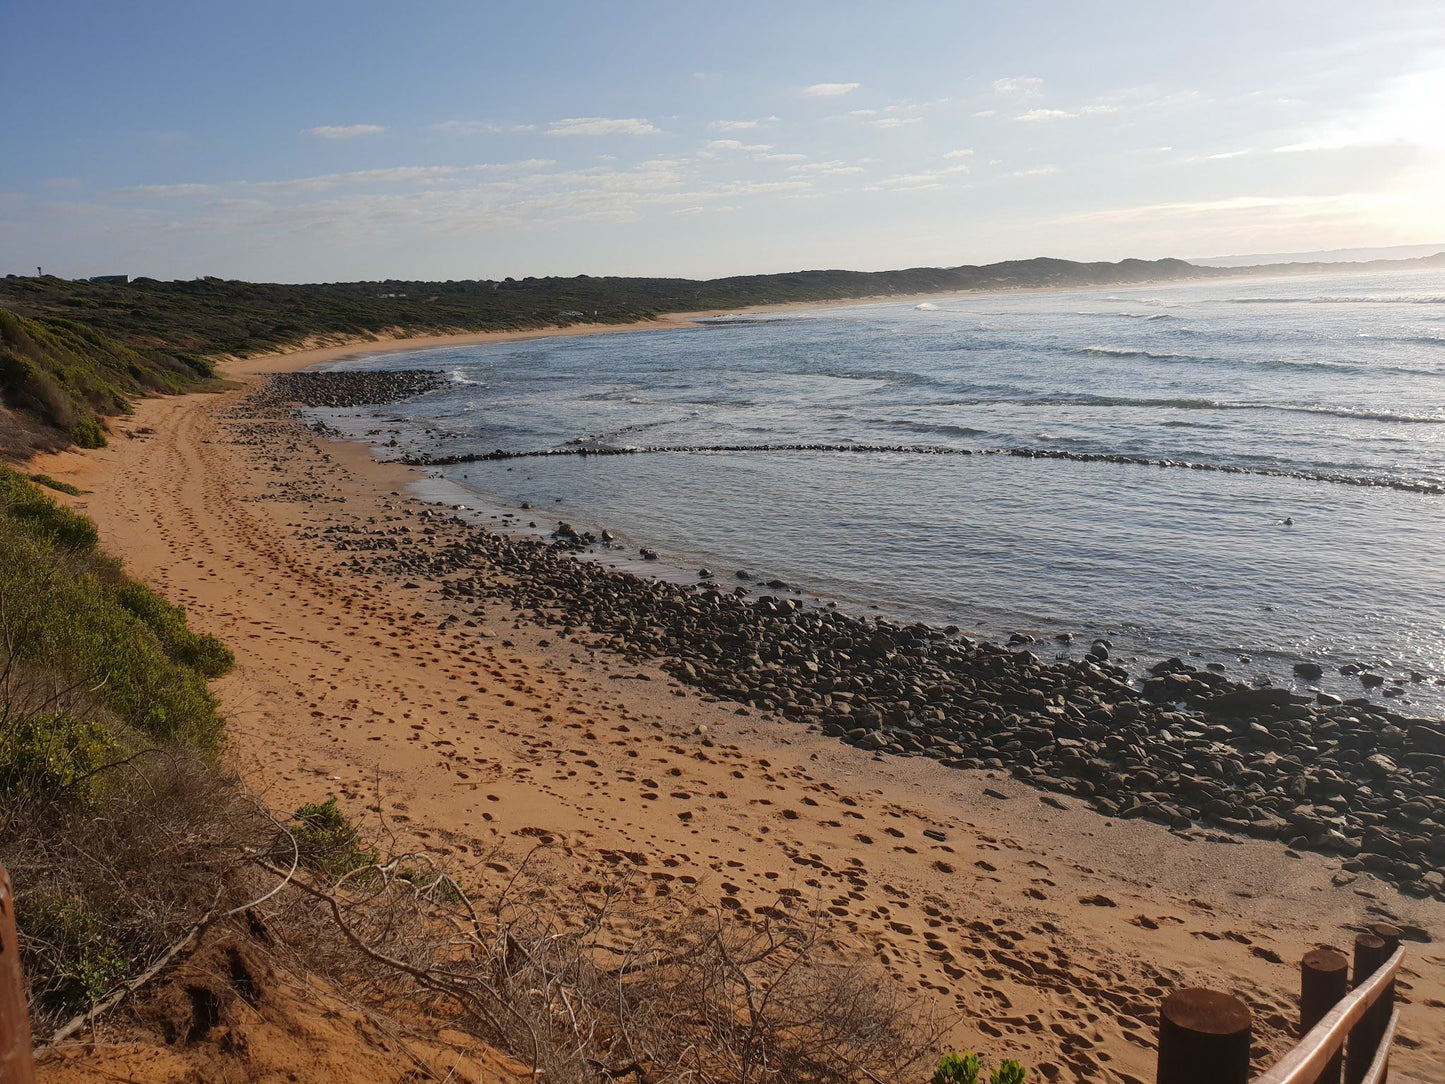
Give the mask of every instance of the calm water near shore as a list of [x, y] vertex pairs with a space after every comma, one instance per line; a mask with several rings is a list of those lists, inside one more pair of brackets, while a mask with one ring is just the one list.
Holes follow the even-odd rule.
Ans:
[[[1361, 695], [1359, 680], [1334, 671], [1352, 662], [1404, 683], [1403, 712], [1445, 714], [1445, 572], [1445, 494], [1388, 487], [1445, 488], [1445, 274], [1235, 280], [1193, 285], [982, 295], [723, 319], [698, 328], [451, 347], [350, 359], [333, 368], [436, 368], [453, 374], [449, 386], [400, 405], [317, 413], [349, 434], [368, 436], [382, 456], [588, 448], [811, 444], [977, 449], [1018, 448], [1175, 460], [1275, 473], [1221, 473], [1119, 463], [885, 452], [683, 452], [471, 462], [432, 470], [431, 494], [475, 506], [531, 507], [520, 519], [613, 530], [628, 546], [613, 561], [649, 546], [676, 570], [710, 566], [730, 588], [736, 568], [858, 606], [992, 636], [1032, 632], [1037, 654], [1082, 653], [1096, 635], [1108, 637], [1125, 663], [1193, 653], [1239, 679], [1261, 674], [1290, 684], [1295, 661], [1316, 660], [1329, 671], [1319, 686], [1345, 696]], [[1062, 631], [1079, 637], [1069, 650], [1053, 640]]]

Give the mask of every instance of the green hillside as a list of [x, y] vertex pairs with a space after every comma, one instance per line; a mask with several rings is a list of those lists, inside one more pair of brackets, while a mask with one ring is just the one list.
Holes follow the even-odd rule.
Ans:
[[194, 387], [213, 373], [210, 363], [198, 357], [174, 354], [160, 349], [132, 346], [86, 322], [50, 316], [30, 317], [0, 307], [0, 402], [25, 420], [59, 438], [66, 438], [83, 447], [100, 447], [106, 442], [100, 418], [127, 412], [132, 398], [151, 392], [174, 393]]
[[821, 270], [703, 280], [587, 276], [433, 282], [395, 280], [322, 284], [264, 284], [207, 278], [185, 281], [139, 279], [124, 285], [10, 276], [0, 281], [0, 306], [33, 317], [71, 319], [136, 347], [196, 353], [245, 355], [291, 346], [317, 335], [378, 335], [399, 330], [412, 332], [501, 330], [565, 325], [580, 322], [625, 323], [667, 312], [684, 312], [778, 303], [963, 290], [1122, 283], [1217, 275], [1218, 271], [1171, 260], [1087, 264], [1061, 260], [1039, 259], [987, 265], [871, 272]]

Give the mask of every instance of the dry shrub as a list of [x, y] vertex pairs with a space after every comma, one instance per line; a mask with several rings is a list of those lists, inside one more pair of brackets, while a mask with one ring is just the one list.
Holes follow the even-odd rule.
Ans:
[[0, 804], [0, 860], [12, 873], [36, 1035], [46, 1034], [149, 965], [192, 928], [256, 895], [264, 878], [246, 862], [246, 850], [265, 840], [270, 825], [234, 784], [205, 759], [184, 750], [151, 750], [104, 770], [110, 778], [101, 793], [85, 802], [56, 802], [16, 796]]
[[[520, 874], [483, 909], [423, 855], [396, 855], [324, 882], [304, 873], [290, 876], [294, 889], [268, 902], [267, 928], [284, 933], [295, 966], [337, 977], [361, 1006], [386, 1008], [404, 1006], [433, 1027], [444, 1021], [518, 1058], [550, 1081], [568, 1084], [634, 1077], [643, 1084], [754, 1084], [900, 1080], [921, 1072], [941, 1032], [879, 974], [842, 956], [817, 912], [782, 899], [751, 917], [676, 900], [664, 911], [620, 879], [591, 896], [568, 899], [545, 876]], [[266, 864], [279, 877], [289, 870], [289, 843], [282, 841]]]
[[6, 609], [0, 605], [0, 860], [14, 881], [23, 960], [37, 1036], [44, 1036], [143, 970], [196, 925], [258, 895], [256, 886], [271, 880], [248, 861], [248, 855], [269, 842], [274, 825], [211, 757], [179, 742], [160, 746], [107, 710], [89, 683], [63, 684], [51, 672], [21, 663], [7, 647]]

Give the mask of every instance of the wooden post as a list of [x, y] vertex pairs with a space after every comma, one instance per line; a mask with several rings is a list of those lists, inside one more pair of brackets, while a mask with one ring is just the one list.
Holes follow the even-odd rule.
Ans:
[[28, 1009], [20, 965], [18, 937], [15, 922], [13, 892], [8, 872], [0, 866], [0, 1084], [34, 1084], [35, 1077]]
[[[1381, 996], [1350, 1033], [1347, 1044], [1344, 1079], [1346, 1084], [1361, 1084], [1371, 1064], [1383, 1030], [1383, 1022], [1388, 1021], [1393, 1001], [1392, 996], [1383, 1018], [1378, 1015], [1377, 1008], [1385, 1003], [1389, 992]], [[1384, 939], [1373, 933], [1358, 934], [1355, 941], [1352, 987], [1358, 988], [1392, 955]]]
[[[1349, 991], [1349, 961], [1342, 954], [1330, 949], [1315, 949], [1305, 954], [1301, 964], [1301, 989], [1299, 1037], [1303, 1038]], [[1317, 1079], [1315, 1084], [1340, 1084], [1343, 1067], [1343, 1051], [1335, 1055]]]
[[[1380, 998], [1369, 1012], [1373, 1015], [1377, 1049], [1389, 1028], [1389, 1024], [1394, 1011], [1395, 997], [1395, 980], [1391, 978]], [[1386, 961], [1399, 950], [1403, 934], [1399, 928], [1387, 923], [1371, 924], [1370, 931], [1384, 942], [1383, 954]], [[1385, 1073], [1380, 1079], [1380, 1084], [1386, 1084], [1389, 1076], [1389, 1056], [1387, 1050], [1385, 1058]]]
[[1253, 1015], [1244, 1003], [1229, 995], [1201, 988], [1189, 988], [1172, 993], [1161, 1005], [1158, 1050], [1157, 1084], [1248, 1084]]

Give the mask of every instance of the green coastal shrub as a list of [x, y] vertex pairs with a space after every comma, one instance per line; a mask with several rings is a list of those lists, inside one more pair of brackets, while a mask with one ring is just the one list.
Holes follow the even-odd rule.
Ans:
[[122, 575], [120, 563], [100, 550], [93, 523], [49, 497], [25, 476], [0, 465], [0, 860], [14, 876], [22, 958], [38, 1035], [84, 1009], [148, 963], [230, 893], [248, 899], [247, 881], [236, 874], [244, 846], [264, 846], [270, 825], [239, 793], [213, 754], [221, 744], [223, 721], [204, 677], [227, 669], [232, 656], [217, 640], [188, 629], [184, 611]]
[[53, 500], [19, 473], [0, 465], [0, 520], [8, 519], [54, 545], [83, 550], [93, 550], [98, 540], [97, 531], [90, 520]]
[[17, 914], [18, 926], [25, 931], [28, 952], [52, 965], [43, 969], [47, 982], [32, 993], [46, 1010], [80, 1011], [98, 1000], [127, 975], [129, 962], [114, 939], [106, 933], [104, 926], [81, 899], [33, 894], [22, 899]]
[[30, 481], [44, 487], [73, 496], [82, 495], [83, 491], [74, 485], [56, 479], [48, 475], [42, 474], [31, 474], [27, 476]]
[[339, 809], [334, 796], [323, 803], [309, 803], [295, 810], [292, 832], [303, 866], [335, 876], [340, 876], [377, 863], [380, 857], [375, 849], [363, 845], [359, 831]]
[[99, 771], [112, 759], [116, 746], [107, 729], [100, 724], [65, 713], [38, 713], [5, 720], [0, 729], [0, 799], [27, 797], [46, 799], [67, 798], [85, 801], [92, 797], [100, 782]]
[[209, 358], [189, 353], [177, 353], [175, 359], [186, 365], [199, 377], [203, 379], [212, 379], [218, 374], [215, 362]]
[[[980, 1058], [974, 1053], [966, 1051], [961, 1054], [952, 1051], [942, 1056], [929, 1084], [978, 1084], [981, 1068]], [[1018, 1060], [1009, 1059], [1003, 1062], [990, 1074], [988, 1084], [1025, 1084], [1026, 1070]]]
[[156, 636], [167, 655], [174, 661], [190, 668], [207, 677], [219, 677], [234, 666], [234, 655], [220, 640], [208, 634], [197, 634], [188, 627], [184, 607], [167, 602], [143, 584], [133, 581], [124, 581], [116, 590], [117, 601], [147, 625]]
[[951, 1050], [942, 1057], [931, 1079], [931, 1084], [977, 1084], [980, 1065], [978, 1056], [971, 1052], [966, 1051], [961, 1055]]
[[206, 751], [215, 751], [221, 742], [222, 720], [204, 677], [223, 672], [231, 663], [230, 653], [213, 638], [193, 633], [185, 627], [184, 612], [123, 577], [116, 562], [95, 550], [96, 531], [90, 520], [56, 504], [18, 473], [0, 466], [0, 620], [5, 647], [19, 664], [47, 675], [52, 686], [83, 688], [94, 703], [115, 713], [119, 720], [160, 741], [177, 740]]
[[82, 419], [73, 426], [70, 431], [71, 438], [77, 446], [86, 449], [96, 449], [105, 447], [107, 443], [105, 433], [96, 419], [92, 417]]

